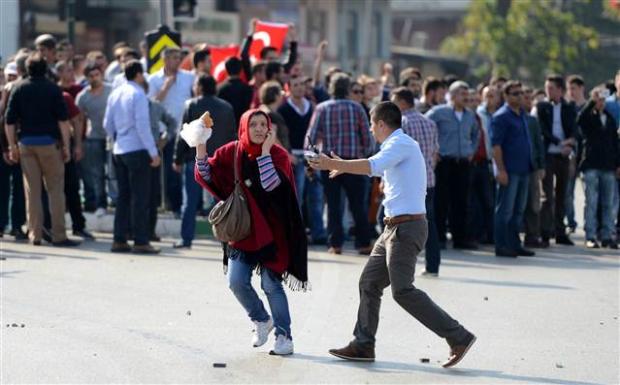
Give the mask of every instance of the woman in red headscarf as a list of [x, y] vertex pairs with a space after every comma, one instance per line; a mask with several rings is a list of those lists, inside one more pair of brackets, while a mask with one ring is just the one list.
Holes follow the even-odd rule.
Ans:
[[[270, 332], [275, 328], [276, 343], [271, 353], [280, 355], [293, 354], [293, 346], [290, 328], [290, 316], [287, 299], [282, 284], [283, 280], [292, 290], [305, 290], [308, 284], [307, 271], [307, 241], [300, 211], [296, 196], [293, 172], [287, 151], [275, 143], [276, 137], [267, 114], [257, 109], [252, 109], [242, 115], [239, 126], [239, 141], [230, 143], [220, 148], [210, 157], [206, 154], [206, 144], [196, 146], [196, 162], [195, 177], [197, 182], [207, 189], [219, 200], [225, 200], [234, 190], [234, 163], [239, 167], [241, 184], [248, 202], [252, 231], [247, 238], [227, 245], [223, 263], [228, 267], [229, 286], [256, 326], [252, 342], [255, 348], [267, 342]], [[254, 269], [261, 277], [261, 286], [268, 299], [272, 317], [268, 314], [251, 283], [251, 276]], [[237, 145], [241, 151], [236, 152]]]

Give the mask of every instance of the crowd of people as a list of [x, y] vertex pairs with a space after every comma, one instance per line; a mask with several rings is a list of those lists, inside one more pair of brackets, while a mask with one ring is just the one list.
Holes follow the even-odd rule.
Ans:
[[576, 230], [575, 181], [580, 177], [585, 188], [585, 247], [617, 249], [620, 154], [618, 133], [620, 118], [620, 71], [611, 83], [587, 86], [582, 76], [548, 75], [542, 89], [498, 76], [474, 87], [452, 75], [441, 78], [423, 75], [419, 69], [410, 66], [395, 74], [391, 63], [384, 64], [377, 79], [365, 74], [356, 76], [334, 66], [321, 73], [327, 42], [318, 45], [312, 73], [303, 70], [294, 27], [289, 28], [287, 56], [281, 59], [276, 49], [265, 46], [256, 62], [249, 59], [254, 23], [237, 56], [225, 60], [226, 79], [218, 83], [211, 73], [210, 49], [203, 43], [190, 50], [168, 47], [162, 52], [164, 67], [148, 75], [144, 43], [135, 49], [123, 42], [115, 44], [111, 63], [103, 52], [75, 53], [72, 45], [46, 34], [36, 38], [34, 49], [21, 48], [3, 68], [1, 102], [3, 159], [0, 163], [0, 232], [39, 245], [44, 241], [60, 246], [77, 246], [79, 242], [66, 236], [64, 211], [70, 212], [73, 235], [90, 241], [95, 239], [86, 227], [84, 211], [102, 216], [115, 207], [113, 252], [159, 253], [151, 242], [160, 240], [156, 233], [157, 214], [161, 205], [182, 221], [177, 248], [192, 248], [197, 215], [206, 215], [217, 200], [202, 190], [195, 179], [197, 152], [179, 136], [182, 127], [209, 111], [214, 120], [213, 135], [206, 146], [208, 155], [238, 138], [243, 113], [255, 108], [264, 113], [274, 127], [276, 143], [285, 149], [292, 165], [296, 196], [310, 244], [325, 245], [330, 253], [341, 254], [346, 240], [352, 240], [359, 254], [369, 254], [384, 224], [383, 183], [380, 177], [349, 174], [334, 175], [310, 168], [303, 154], [309, 150], [347, 159], [367, 158], [380, 150], [370, 131], [370, 110], [381, 101], [391, 101], [402, 111], [402, 130], [418, 142], [425, 160], [427, 234], [425, 275], [438, 276], [441, 252], [450, 242], [454, 249], [475, 249], [482, 245], [494, 245], [497, 257], [534, 256], [533, 249], [550, 247], [552, 239], [556, 244], [573, 245], [570, 234]]

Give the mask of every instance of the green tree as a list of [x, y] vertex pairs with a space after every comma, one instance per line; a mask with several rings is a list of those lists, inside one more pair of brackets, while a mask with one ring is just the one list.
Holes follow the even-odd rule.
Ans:
[[[463, 21], [461, 33], [446, 39], [442, 44], [441, 50], [446, 53], [455, 54], [466, 57], [470, 64], [473, 78], [483, 79], [491, 75], [513, 76], [539, 84], [543, 81], [546, 74], [551, 72], [564, 73], [586, 66], [589, 59], [599, 46], [599, 37], [595, 29], [580, 23], [572, 12], [562, 9], [562, 1], [538, 0], [473, 0]], [[579, 3], [589, 3], [585, 0], [573, 1]]]

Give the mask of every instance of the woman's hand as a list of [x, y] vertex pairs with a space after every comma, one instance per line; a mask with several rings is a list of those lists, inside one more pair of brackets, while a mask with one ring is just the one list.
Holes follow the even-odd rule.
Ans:
[[268, 130], [267, 136], [265, 140], [262, 145], [262, 156], [270, 155], [270, 151], [273, 145], [275, 144], [276, 140], [276, 136], [274, 131], [270, 130], [269, 132]]

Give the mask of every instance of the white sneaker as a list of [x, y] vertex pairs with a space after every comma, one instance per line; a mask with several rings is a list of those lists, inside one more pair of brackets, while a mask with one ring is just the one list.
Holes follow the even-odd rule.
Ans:
[[254, 332], [253, 338], [252, 339], [252, 343], [253, 347], [259, 347], [263, 345], [268, 341], [269, 333], [274, 329], [273, 321], [270, 317], [270, 319], [264, 322], [254, 322], [256, 326]]
[[294, 348], [293, 341], [289, 338], [283, 335], [278, 335], [275, 342], [274, 349], [269, 354], [276, 355], [288, 355], [293, 354]]
[[106, 210], [103, 208], [98, 208], [95, 212], [95, 216], [99, 218], [100, 218], [106, 215]]

